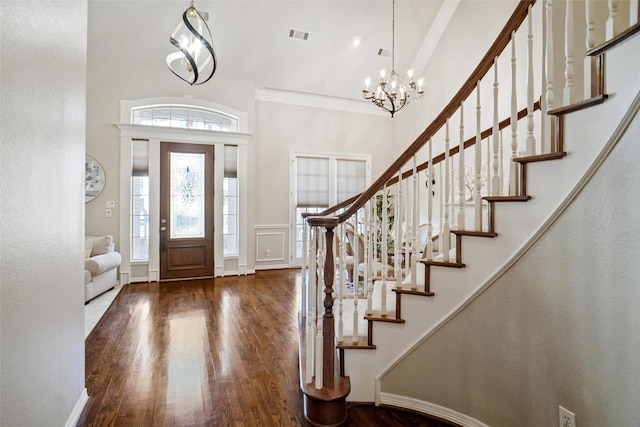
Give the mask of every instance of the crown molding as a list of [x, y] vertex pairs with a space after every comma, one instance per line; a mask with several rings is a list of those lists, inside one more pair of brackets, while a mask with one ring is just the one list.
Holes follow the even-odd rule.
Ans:
[[283, 104], [322, 109], [382, 116], [388, 116], [389, 114], [375, 107], [371, 102], [364, 100], [358, 100], [306, 93], [289, 91], [267, 88], [257, 88], [255, 94], [255, 98], [257, 101]]

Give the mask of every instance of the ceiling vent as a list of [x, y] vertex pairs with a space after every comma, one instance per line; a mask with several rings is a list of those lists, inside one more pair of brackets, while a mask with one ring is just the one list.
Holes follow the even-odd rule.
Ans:
[[290, 28], [289, 31], [289, 38], [297, 39], [305, 41], [307, 41], [309, 36], [309, 33], [301, 30], [298, 30]]
[[390, 57], [391, 55], [391, 51], [388, 49], [379, 48], [377, 55], [379, 56]]

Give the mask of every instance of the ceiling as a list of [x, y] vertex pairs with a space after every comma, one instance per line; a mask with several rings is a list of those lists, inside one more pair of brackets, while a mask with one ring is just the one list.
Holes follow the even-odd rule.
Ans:
[[[282, 1], [260, 0], [251, 1], [245, 0], [222, 1], [214, 0], [196, 0], [195, 5], [199, 10], [209, 12], [209, 23], [218, 60], [218, 68], [214, 77], [224, 77], [252, 81], [258, 87], [354, 99], [360, 99], [365, 78], [370, 77], [374, 82], [382, 68], [391, 69], [391, 58], [377, 55], [379, 48], [391, 50], [392, 38], [392, 0], [286, 0]], [[169, 36], [179, 22], [182, 13], [190, 4], [186, 1], [135, 1], [89, 0], [89, 37], [100, 37], [101, 60], [116, 58], [138, 69], [146, 67], [166, 67], [164, 58], [175, 49], [169, 44]], [[439, 33], [448, 21], [446, 9], [460, 0], [395, 0], [395, 55], [396, 71], [403, 76], [409, 68], [415, 68], [418, 78], [428, 59], [430, 49], [439, 39]], [[306, 41], [289, 38], [290, 28], [310, 33]], [[428, 32], [439, 12], [437, 31]], [[357, 36], [361, 38], [361, 45], [355, 48], [351, 41]]]

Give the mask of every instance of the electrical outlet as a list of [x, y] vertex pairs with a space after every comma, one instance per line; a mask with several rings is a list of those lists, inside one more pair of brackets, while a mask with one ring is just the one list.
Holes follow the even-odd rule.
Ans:
[[562, 427], [576, 427], [575, 414], [565, 408], [561, 406], [559, 406], [559, 426]]
[[265, 257], [270, 257], [270, 249], [266, 249], [264, 252], [265, 252]]
[[107, 218], [111, 218], [112, 216], [112, 209], [107, 209], [106, 208], [105, 215]]

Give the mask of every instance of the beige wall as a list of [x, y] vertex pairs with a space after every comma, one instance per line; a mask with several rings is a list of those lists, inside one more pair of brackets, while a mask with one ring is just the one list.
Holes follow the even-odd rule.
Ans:
[[289, 164], [290, 152], [365, 154], [372, 154], [372, 179], [377, 176], [391, 163], [394, 143], [391, 139], [391, 117], [344, 112], [264, 102], [260, 102], [257, 112], [258, 136], [259, 141], [255, 146], [256, 160], [256, 177], [263, 177], [256, 180], [256, 200], [257, 205], [256, 224], [288, 223], [289, 191]]
[[640, 116], [636, 118], [630, 129], [587, 185], [545, 235], [507, 272], [457, 316], [447, 323], [405, 358], [382, 379], [381, 391], [437, 404], [470, 416], [492, 426], [557, 426], [559, 404], [574, 412], [579, 426], [637, 426], [640, 412], [637, 402], [640, 391], [640, 313], [640, 267], [640, 245], [636, 234], [640, 201], [635, 196], [640, 176], [634, 160], [640, 157]]
[[[89, 2], [87, 117], [87, 154], [95, 158], [104, 166], [107, 176], [105, 189], [97, 198], [86, 205], [86, 233], [92, 235], [113, 234], [118, 245], [119, 224], [118, 205], [112, 218], [105, 217], [106, 200], [119, 201], [119, 183], [120, 142], [118, 130], [113, 124], [120, 121], [120, 100], [186, 95], [228, 106], [248, 113], [251, 138], [248, 154], [248, 222], [247, 226], [248, 268], [252, 269], [255, 264], [254, 225], [288, 224], [289, 220], [289, 152], [297, 151], [373, 154], [372, 176], [376, 176], [390, 164], [398, 143], [390, 139], [392, 122], [389, 117], [255, 101], [255, 83], [223, 78], [216, 75], [203, 86], [191, 87], [171, 74], [160, 58], [157, 64], [144, 66], [146, 59], [132, 57], [129, 50], [117, 48], [131, 42], [126, 31], [114, 32], [109, 28], [126, 28], [130, 8], [148, 8], [145, 2]], [[121, 22], [104, 22], [105, 8], [122, 8]], [[142, 22], [137, 25], [151, 25], [154, 16], [148, 14], [149, 23]], [[166, 34], [158, 35], [158, 40], [166, 41]], [[159, 14], [158, 8], [167, 7], [160, 4], [153, 10]]]
[[2, 24], [0, 28], [0, 131], [1, 137], [0, 172], [0, 361], [0, 426], [63, 426], [77, 403], [84, 403], [84, 332], [83, 243], [84, 225], [83, 168], [85, 145], [85, 123], [87, 3], [83, 1], [45, 1], [9, 2], [1, 1], [0, 6]]

